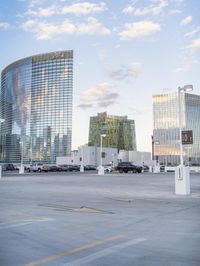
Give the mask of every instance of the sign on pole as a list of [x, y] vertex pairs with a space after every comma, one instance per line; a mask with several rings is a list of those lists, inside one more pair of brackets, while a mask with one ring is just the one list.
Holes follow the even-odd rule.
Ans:
[[184, 145], [189, 144], [193, 144], [193, 134], [192, 130], [184, 130], [186, 131], [182, 131], [182, 144]]

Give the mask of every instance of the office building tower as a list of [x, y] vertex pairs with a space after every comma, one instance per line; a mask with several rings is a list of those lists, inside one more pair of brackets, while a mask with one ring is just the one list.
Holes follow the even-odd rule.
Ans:
[[89, 146], [100, 146], [100, 137], [101, 133], [106, 135], [103, 139], [103, 146], [105, 147], [116, 148], [119, 150], [136, 150], [136, 143], [135, 124], [134, 120], [131, 120], [126, 117], [128, 116], [117, 116], [109, 115], [108, 116], [106, 112], [101, 113], [98, 113], [97, 116], [90, 117], [89, 136]]
[[[154, 124], [152, 144], [153, 156], [156, 160], [163, 164], [168, 165], [176, 165], [180, 164], [180, 144], [179, 121], [179, 106], [178, 93], [172, 93], [168, 94], [154, 95], [153, 98], [153, 112]], [[182, 124], [182, 131], [192, 130], [193, 134], [193, 144], [189, 144], [183, 145], [184, 160], [186, 164], [195, 165], [200, 164], [200, 96], [192, 94], [186, 93], [180, 93], [180, 108]]]
[[17, 61], [9, 65], [2, 71], [1, 76], [0, 105], [0, 117], [3, 121], [0, 126], [0, 161], [3, 162], [25, 162], [38, 161], [50, 163], [55, 162], [57, 156], [69, 156], [71, 151], [72, 127], [72, 107], [73, 85], [73, 51], [60, 51], [37, 55], [25, 58]]

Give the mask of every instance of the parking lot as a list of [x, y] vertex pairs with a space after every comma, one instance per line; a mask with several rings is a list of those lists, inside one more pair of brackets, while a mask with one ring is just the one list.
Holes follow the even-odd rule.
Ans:
[[12, 172], [7, 172], [0, 181], [0, 230], [1, 234], [0, 247], [0, 266], [17, 266], [21, 265], [28, 266], [44, 265], [51, 266], [75, 266], [79, 265], [110, 266], [136, 266], [144, 265], [151, 266], [163, 265], [186, 266], [200, 266], [200, 174], [191, 174], [191, 196], [175, 196], [174, 191], [174, 173], [166, 173], [154, 174], [150, 173], [134, 174], [128, 174], [110, 173], [100, 177], [94, 172], [79, 173], [75, 172], [49, 173], [27, 173], [23, 175]]

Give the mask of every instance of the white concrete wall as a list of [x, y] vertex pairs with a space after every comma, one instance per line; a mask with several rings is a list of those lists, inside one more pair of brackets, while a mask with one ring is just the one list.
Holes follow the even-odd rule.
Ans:
[[118, 161], [127, 162], [129, 161], [129, 151], [121, 150], [120, 149], [118, 156]]
[[151, 165], [151, 153], [149, 152], [145, 152], [133, 151], [129, 151], [129, 161], [132, 162], [139, 164], [143, 164], [144, 163], [146, 165]]
[[[80, 165], [81, 163], [80, 157], [81, 158], [83, 159], [83, 164], [86, 165], [92, 165], [99, 166], [100, 162], [100, 149], [99, 147], [89, 146], [82, 146], [78, 148], [78, 152], [74, 153], [72, 151], [72, 156], [70, 157], [57, 157], [56, 162], [58, 164], [76, 164]], [[101, 152], [105, 152], [105, 158], [102, 158], [102, 164], [105, 165], [112, 163], [114, 160], [114, 166], [117, 165], [118, 159], [117, 149], [113, 148], [107, 148], [103, 147]]]
[[143, 161], [145, 165], [153, 165], [153, 163], [151, 159], [151, 153], [149, 152], [130, 151], [128, 151], [120, 150], [119, 153], [118, 160], [126, 162], [125, 161], [134, 163], [139, 164], [143, 164]]

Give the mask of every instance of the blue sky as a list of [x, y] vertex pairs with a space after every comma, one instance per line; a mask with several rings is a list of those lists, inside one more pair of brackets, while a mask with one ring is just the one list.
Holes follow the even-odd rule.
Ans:
[[88, 142], [89, 117], [103, 111], [113, 115], [127, 115], [136, 122], [136, 133], [138, 150], [145, 151], [151, 151], [152, 117], [152, 95], [167, 92], [175, 92], [178, 87], [187, 84], [194, 84], [194, 94], [200, 94], [200, 17], [199, 13], [200, 7], [200, 0], [107, 0], [103, 1], [43, 0], [0, 0], [0, 69], [20, 58], [36, 54], [60, 50], [74, 49], [74, 73], [73, 148]]

